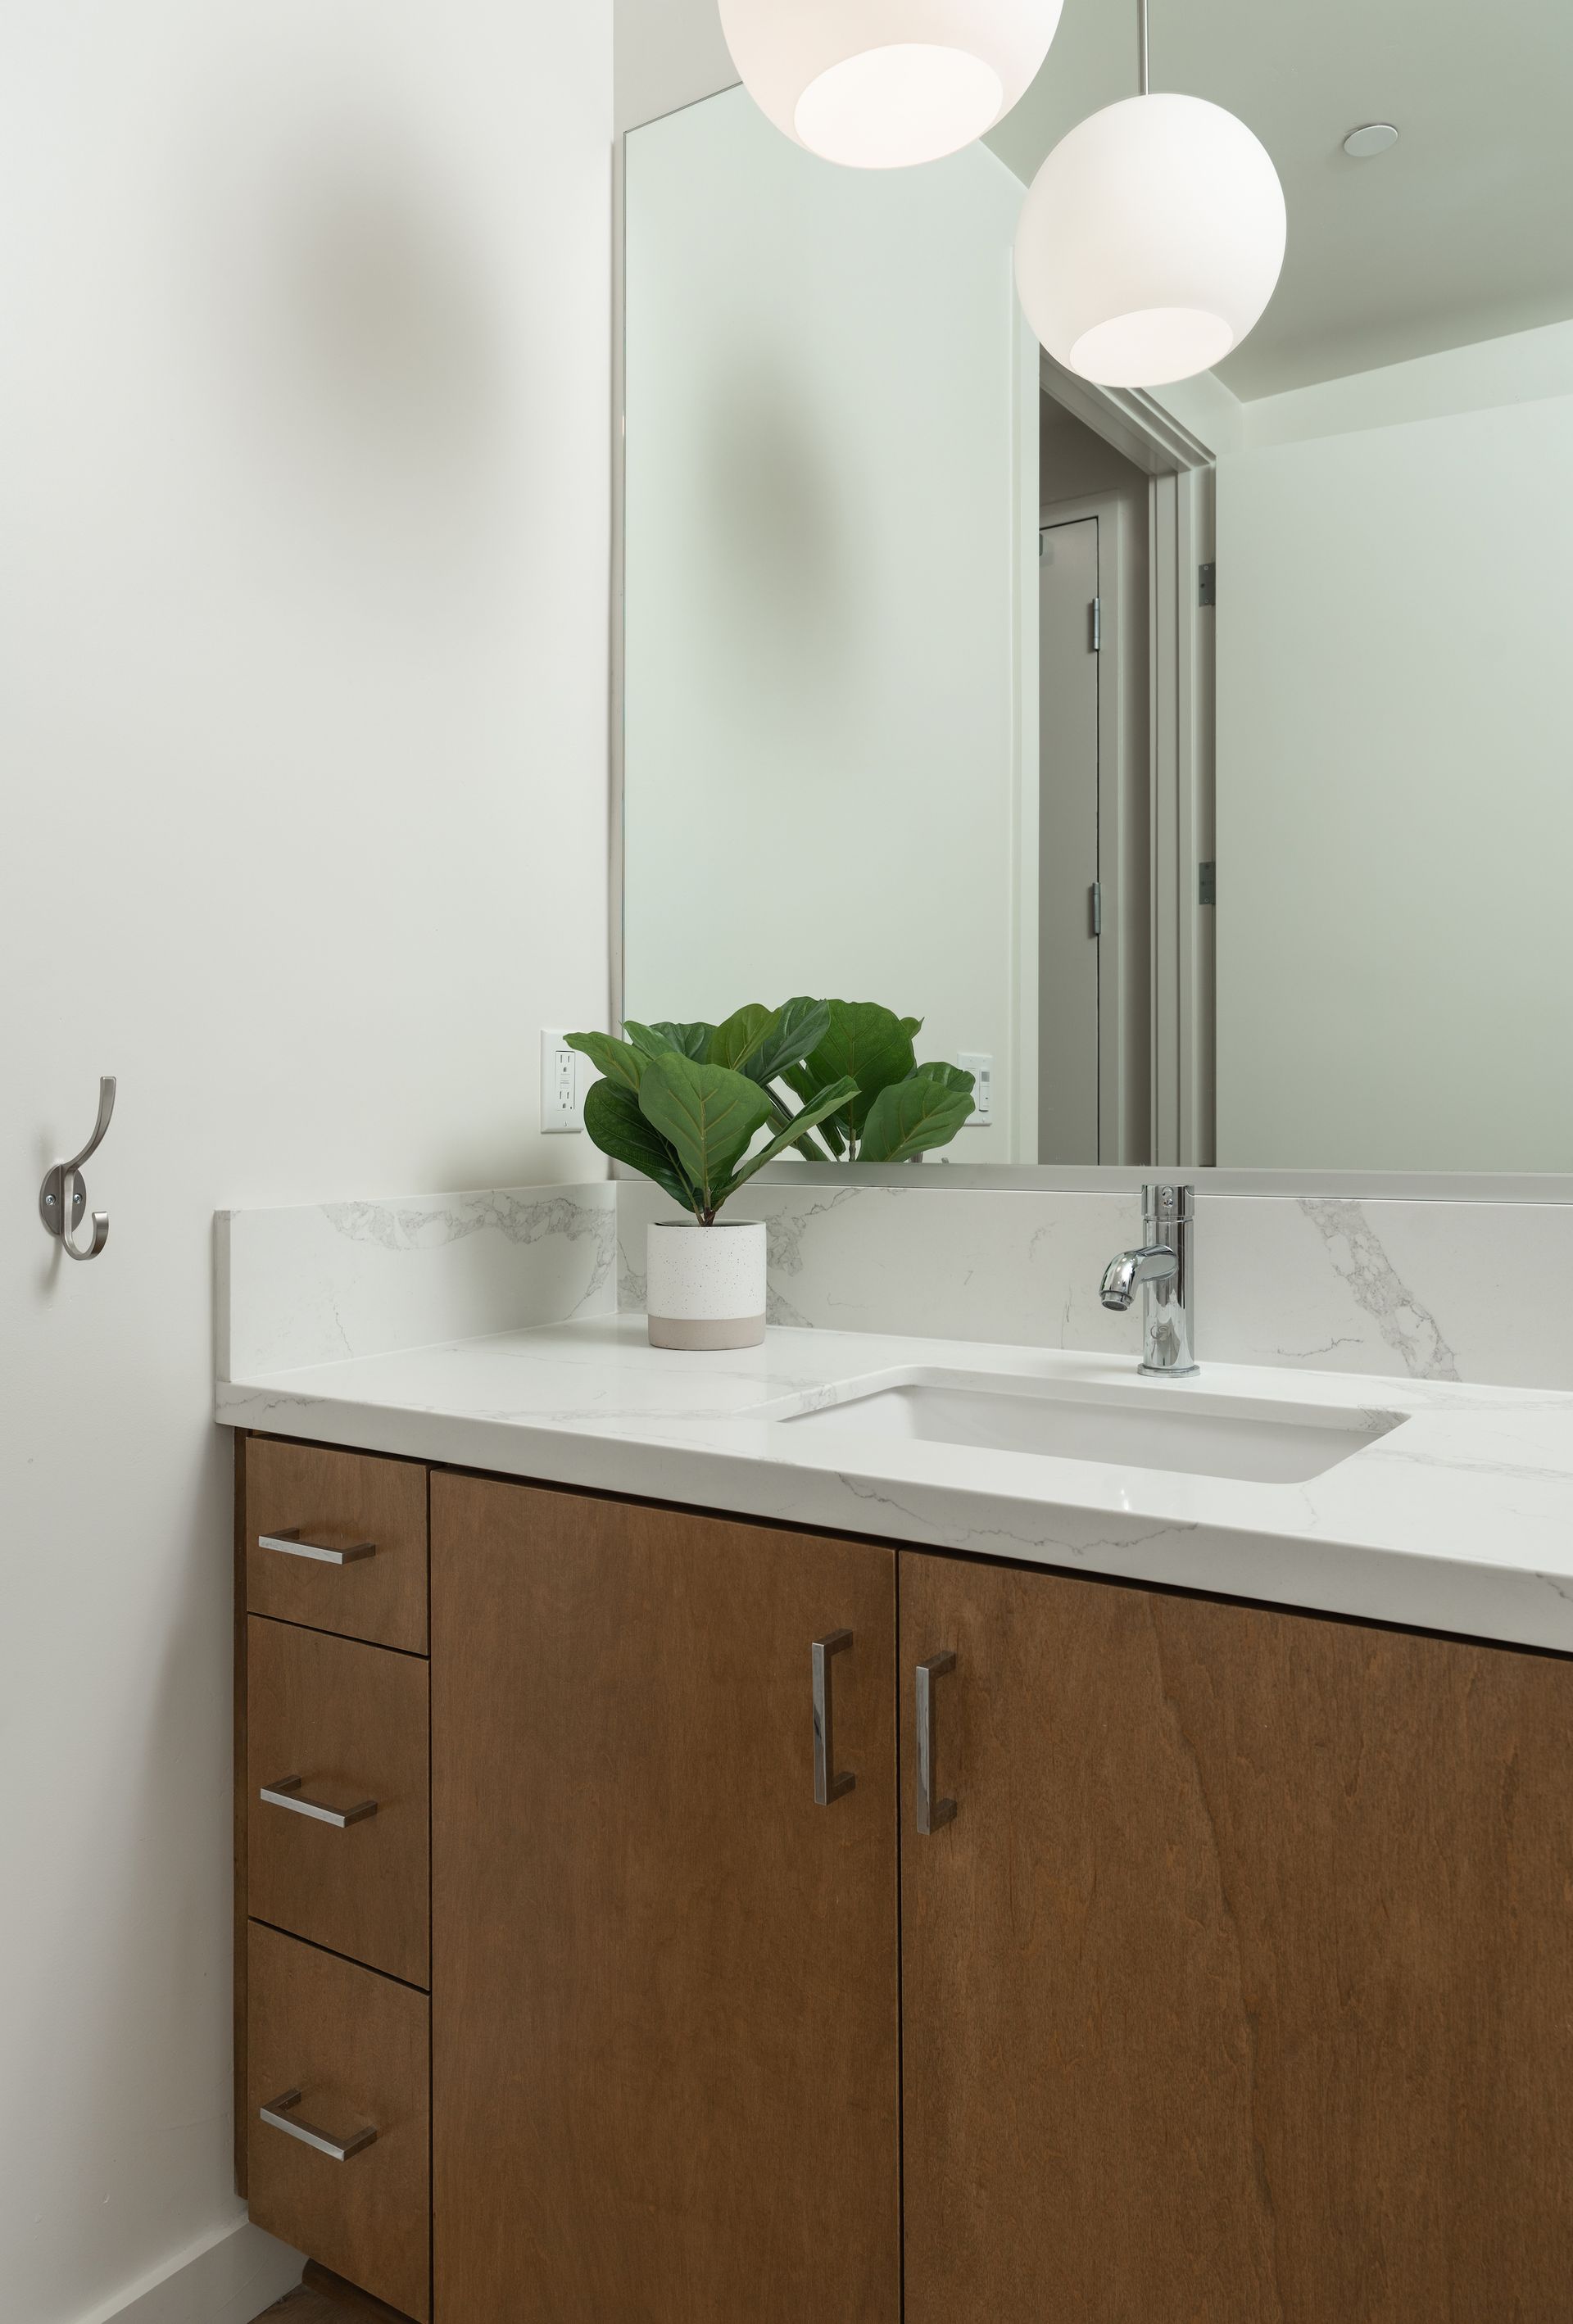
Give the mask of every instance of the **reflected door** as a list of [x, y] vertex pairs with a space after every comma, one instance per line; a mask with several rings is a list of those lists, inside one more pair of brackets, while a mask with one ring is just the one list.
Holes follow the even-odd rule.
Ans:
[[1096, 1163], [1099, 1159], [1098, 724], [1098, 519], [1088, 518], [1043, 528], [1040, 536], [1040, 720], [1039, 1159], [1052, 1164]]

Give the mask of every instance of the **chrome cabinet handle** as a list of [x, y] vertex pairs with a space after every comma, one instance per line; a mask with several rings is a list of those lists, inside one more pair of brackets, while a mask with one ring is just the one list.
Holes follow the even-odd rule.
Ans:
[[342, 2143], [291, 2114], [301, 2102], [303, 2092], [293, 2088], [258, 2109], [261, 2121], [342, 2163], [374, 2143], [378, 2135], [375, 2127], [365, 2127]]
[[339, 1566], [372, 1557], [377, 1545], [372, 1542], [361, 1542], [341, 1549], [303, 1538], [300, 1528], [291, 1528], [274, 1535], [258, 1536], [259, 1548]]
[[378, 1803], [375, 1800], [367, 1800], [341, 1813], [303, 1795], [301, 1776], [291, 1775], [260, 1789], [259, 1796], [263, 1802], [341, 1830], [377, 1813]]
[[815, 1803], [824, 1807], [855, 1789], [856, 1776], [852, 1772], [836, 1773], [831, 1658], [852, 1646], [855, 1634], [843, 1628], [811, 1644], [814, 1773]]
[[916, 1829], [920, 1835], [928, 1836], [951, 1821], [957, 1814], [956, 1799], [934, 1797], [937, 1761], [937, 1743], [934, 1706], [934, 1682], [957, 1668], [957, 1654], [947, 1650], [918, 1663], [915, 1670], [917, 1749], [916, 1788]]

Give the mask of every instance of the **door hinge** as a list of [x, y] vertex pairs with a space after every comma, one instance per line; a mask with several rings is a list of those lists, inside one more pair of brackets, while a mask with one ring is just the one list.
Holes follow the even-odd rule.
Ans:
[[1198, 902], [1201, 907], [1212, 907], [1216, 905], [1216, 862], [1208, 861], [1198, 863]]
[[1203, 608], [1213, 608], [1216, 603], [1216, 565], [1212, 561], [1198, 565], [1198, 605]]
[[1101, 652], [1101, 597], [1095, 596], [1091, 604], [1091, 649], [1094, 653]]
[[1101, 882], [1095, 881], [1089, 889], [1090, 933], [1093, 938], [1101, 938], [1102, 927], [1102, 905]]

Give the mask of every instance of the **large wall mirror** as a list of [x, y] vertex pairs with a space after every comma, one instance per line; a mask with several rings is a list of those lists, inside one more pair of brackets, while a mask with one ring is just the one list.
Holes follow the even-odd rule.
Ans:
[[[1288, 198], [1288, 260], [1263, 322], [1212, 374], [1143, 393], [1090, 388], [1044, 358], [1015, 300], [1011, 251], [1026, 182], [1064, 131], [1133, 85], [1127, 12], [1070, 0], [1043, 72], [990, 140], [925, 168], [843, 170], [793, 145], [737, 88], [636, 130], [625, 141], [622, 995], [626, 1016], [689, 1019], [805, 991], [870, 999], [923, 1019], [927, 1055], [988, 1062], [990, 1108], [946, 1149], [949, 1162], [1500, 1174], [1573, 1172], [1573, 147], [1563, 115], [1573, 73], [1573, 14], [1543, 0], [1509, 0], [1488, 19], [1404, 0], [1264, 12], [1240, 0], [1168, 0], [1152, 17], [1153, 84], [1210, 97], [1242, 116], [1269, 147]], [[1398, 143], [1362, 161], [1343, 140], [1373, 119], [1395, 124]]]

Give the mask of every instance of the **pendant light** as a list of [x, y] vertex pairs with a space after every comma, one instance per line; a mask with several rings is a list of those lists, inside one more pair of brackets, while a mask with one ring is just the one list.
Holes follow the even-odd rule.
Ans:
[[1240, 343], [1263, 314], [1278, 280], [1286, 245], [1286, 212], [1282, 187], [1266, 149], [1237, 117], [1202, 98], [1149, 91], [1147, 0], [1139, 0], [1141, 93], [1082, 120], [1050, 153], [1030, 189], [1015, 239], [1016, 280], [1022, 307], [1046, 350], [1067, 369], [1098, 383], [1126, 388], [1161, 385], [1208, 370]]
[[856, 168], [895, 168], [928, 161], [958, 151], [986, 132], [1016, 104], [1042, 64], [1059, 22], [1062, 0], [721, 0], [721, 24], [735, 67], [759, 107], [783, 134], [823, 159]]

